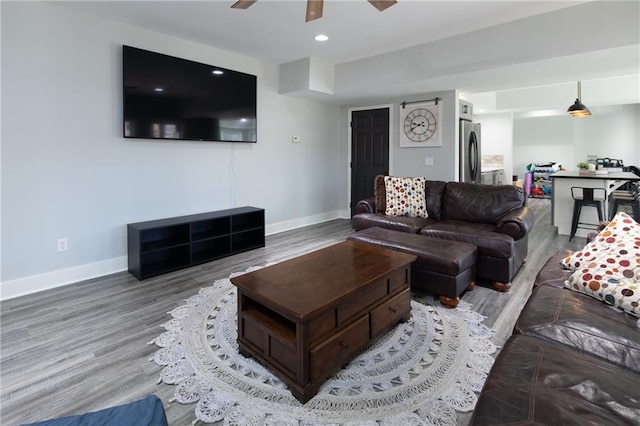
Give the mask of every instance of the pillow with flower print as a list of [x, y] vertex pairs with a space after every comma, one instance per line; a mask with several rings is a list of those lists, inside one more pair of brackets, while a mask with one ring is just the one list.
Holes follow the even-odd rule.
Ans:
[[574, 272], [564, 284], [568, 288], [590, 296], [616, 307], [620, 308], [626, 312], [640, 318], [640, 253], [636, 252], [634, 255], [628, 254], [617, 257], [604, 256], [600, 259], [589, 262]]
[[428, 217], [426, 206], [425, 187], [426, 177], [402, 177], [384, 176], [386, 209], [385, 214], [391, 216]]
[[574, 271], [586, 264], [617, 250], [627, 248], [640, 247], [640, 225], [634, 219], [624, 212], [618, 212], [611, 221], [595, 238], [592, 242], [588, 244], [582, 249], [563, 259], [560, 263], [563, 268]]

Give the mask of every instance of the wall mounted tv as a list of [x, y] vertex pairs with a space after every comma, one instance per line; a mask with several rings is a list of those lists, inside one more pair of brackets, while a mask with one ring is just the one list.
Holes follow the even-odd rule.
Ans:
[[161, 54], [128, 46], [123, 46], [123, 135], [128, 138], [238, 142], [256, 143], [256, 104], [257, 82], [256, 76]]

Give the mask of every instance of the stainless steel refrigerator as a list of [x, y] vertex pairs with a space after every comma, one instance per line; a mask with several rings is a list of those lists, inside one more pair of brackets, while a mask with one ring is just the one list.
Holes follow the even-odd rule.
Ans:
[[460, 120], [460, 147], [459, 182], [481, 183], [481, 127], [480, 123], [475, 123], [465, 120]]

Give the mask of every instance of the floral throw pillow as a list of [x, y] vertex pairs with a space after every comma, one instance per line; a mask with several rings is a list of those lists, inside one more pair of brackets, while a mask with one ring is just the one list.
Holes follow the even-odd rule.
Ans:
[[618, 212], [611, 221], [596, 237], [592, 242], [588, 244], [582, 249], [563, 259], [560, 263], [563, 268], [574, 271], [585, 264], [609, 253], [614, 252], [620, 247], [627, 247], [631, 241], [637, 248], [640, 244], [640, 225], [634, 219], [624, 212]]
[[425, 189], [426, 177], [405, 177], [407, 178], [388, 176], [384, 176], [385, 187], [386, 215], [393, 216], [428, 217], [426, 206]]
[[636, 254], [634, 259], [623, 258], [617, 259], [605, 257], [598, 261], [594, 261], [575, 271], [566, 282], [565, 286], [570, 289], [588, 295], [625, 311], [640, 318], [640, 254]]
[[593, 242], [580, 251], [562, 261], [563, 265], [575, 271], [565, 283], [565, 287], [580, 292], [617, 307], [633, 315], [640, 317], [640, 225], [625, 213], [618, 213], [607, 227], [601, 231]]

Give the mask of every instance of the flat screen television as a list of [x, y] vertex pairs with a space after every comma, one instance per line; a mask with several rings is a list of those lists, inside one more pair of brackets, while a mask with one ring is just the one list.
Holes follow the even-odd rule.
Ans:
[[257, 114], [256, 109], [257, 78], [253, 75], [183, 59], [128, 46], [123, 46], [123, 136], [129, 138], [237, 142], [255, 143], [257, 139]]

